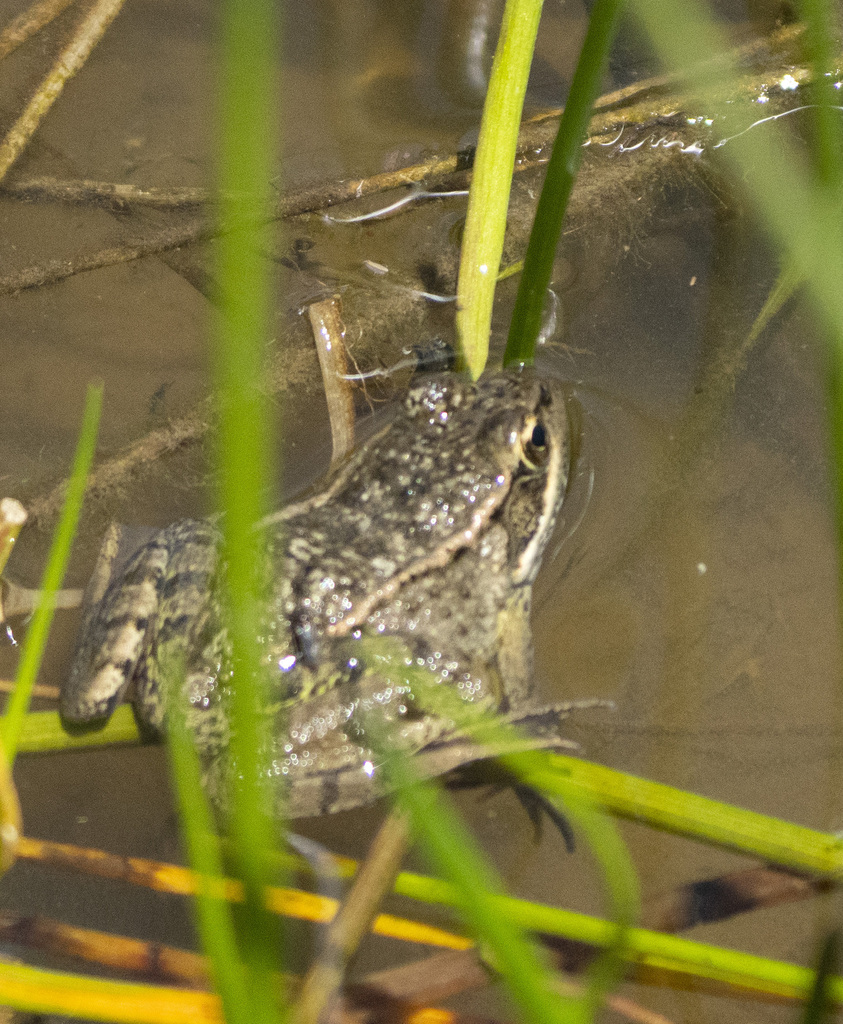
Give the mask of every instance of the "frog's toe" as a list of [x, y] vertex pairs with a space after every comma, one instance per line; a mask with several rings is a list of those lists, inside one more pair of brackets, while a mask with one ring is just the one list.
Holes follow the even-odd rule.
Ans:
[[513, 782], [512, 789], [528, 816], [533, 826], [535, 843], [539, 844], [543, 835], [543, 822], [545, 815], [560, 834], [569, 853], [573, 853], [575, 849], [575, 836], [573, 828], [567, 817], [559, 809], [551, 798], [532, 786], [523, 783]]

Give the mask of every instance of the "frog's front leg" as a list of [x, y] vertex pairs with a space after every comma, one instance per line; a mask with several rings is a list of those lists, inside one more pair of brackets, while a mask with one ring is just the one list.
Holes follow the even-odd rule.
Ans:
[[61, 693], [60, 712], [64, 725], [73, 731], [101, 726], [127, 694], [131, 697], [139, 723], [145, 730], [159, 735], [163, 726], [163, 706], [160, 675], [162, 664], [182, 664], [189, 666], [203, 645], [203, 640], [219, 621], [214, 582], [218, 560], [219, 533], [209, 522], [189, 520], [174, 524], [156, 535], [132, 557], [122, 572], [112, 581], [101, 598], [86, 608], [78, 646], [69, 678]]

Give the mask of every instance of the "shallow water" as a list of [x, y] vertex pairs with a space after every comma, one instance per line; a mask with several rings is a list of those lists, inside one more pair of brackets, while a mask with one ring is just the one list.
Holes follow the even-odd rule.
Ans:
[[[721, 215], [718, 201], [673, 184], [644, 226], [631, 215], [613, 237], [567, 239], [556, 278], [562, 320], [539, 357], [542, 368], [569, 381], [583, 412], [583, 451], [556, 543], [535, 589], [537, 684], [543, 698], [611, 698], [617, 709], [581, 712], [570, 723], [584, 755], [621, 769], [821, 829], [840, 827], [836, 562], [827, 489], [822, 391], [807, 310], [792, 301], [767, 330], [739, 373], [722, 375], [722, 355], [742, 338], [776, 277], [776, 266], [748, 220]], [[96, 376], [106, 383], [100, 457], [104, 459], [191, 410], [207, 393], [204, 339], [211, 314], [189, 249], [186, 274], [157, 256], [81, 274], [57, 284], [0, 297], [0, 347], [4, 371], [2, 491], [32, 504], [64, 476], [72, 453], [86, 383]], [[288, 5], [283, 95], [285, 185], [362, 176], [461, 146], [478, 122], [477, 65], [458, 59], [450, 42], [494, 5], [434, 2], [396, 5], [361, 3]], [[170, 186], [203, 184], [210, 176], [213, 23], [207, 4], [133, 0], [51, 115], [14, 173]], [[290, 494], [328, 466], [329, 447], [324, 406], [298, 307], [327, 281], [349, 282], [343, 297], [349, 311], [390, 296], [360, 268], [366, 258], [389, 265], [392, 279], [417, 280], [419, 264], [451, 247], [464, 200], [453, 199], [383, 224], [328, 226], [312, 216], [287, 225], [268, 249], [281, 288], [276, 344], [298, 377], [277, 401], [285, 423], [284, 490]], [[162, 751], [148, 748], [22, 758], [16, 771], [28, 834], [139, 856], [178, 859], [178, 839]], [[181, 901], [19, 865], [2, 881], [2, 906], [180, 944], [190, 943], [189, 913]], [[511, 796], [462, 793], [458, 802], [519, 895], [599, 913], [602, 897], [587, 852], [567, 856], [557, 834], [535, 844], [526, 818]], [[2, 199], [0, 258], [4, 273], [122, 243], [166, 224], [161, 213], [136, 218], [108, 209]], [[73, 584], [83, 583], [108, 520], [155, 525], [208, 510], [209, 482], [201, 446], [195, 445], [140, 472], [88, 507], [72, 571]], [[809, 902], [745, 915], [725, 925], [698, 927], [691, 936], [802, 963], [812, 958], [819, 910]], [[734, 855], [625, 823], [645, 898], [748, 862]], [[583, 21], [574, 5], [546, 11], [531, 98], [534, 107], [563, 99]], [[72, 10], [0, 66], [4, 123], [20, 108], [76, 14]], [[678, 1019], [785, 1020], [794, 1011], [629, 987], [637, 999]], [[302, 828], [340, 853], [362, 854], [382, 811], [378, 808], [305, 824]], [[66, 673], [78, 617], [67, 612], [58, 618], [42, 680], [58, 685]], [[49, 533], [35, 525], [23, 534], [11, 570], [17, 579], [36, 585]], [[452, 306], [408, 320], [407, 335], [419, 340], [452, 335]], [[351, 338], [362, 369], [392, 361], [404, 338], [378, 355], [367, 338]], [[381, 939], [364, 954], [360, 970], [404, 954]], [[284, 264], [299, 238], [307, 238], [310, 269]], [[502, 287], [497, 322], [502, 328], [515, 290], [511, 281]], [[14, 672], [14, 650], [0, 650], [0, 676]], [[629, 65], [615, 62], [613, 84], [625, 83]], [[23, 5], [0, 2], [3, 23]]]

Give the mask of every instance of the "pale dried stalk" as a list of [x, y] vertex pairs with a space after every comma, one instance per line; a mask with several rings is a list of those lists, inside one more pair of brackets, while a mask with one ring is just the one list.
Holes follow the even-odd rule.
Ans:
[[[33, 696], [50, 700], [57, 701], [60, 696], [60, 688], [55, 686], [40, 684], [35, 684], [32, 691]], [[11, 693], [16, 685], [13, 680], [8, 680], [0, 679], [0, 693]]]
[[22, 816], [18, 794], [12, 776], [2, 739], [0, 739], [0, 874], [4, 874], [15, 862], [22, 831]]
[[61, 14], [75, 0], [38, 0], [31, 7], [14, 19], [0, 34], [0, 59], [4, 58], [33, 35]]
[[[7, 579], [0, 581], [0, 625], [8, 619], [17, 616], [29, 615], [33, 613], [41, 601], [43, 592], [39, 589], [26, 588]], [[68, 588], [56, 591], [53, 600], [53, 607], [60, 609], [72, 609], [80, 606], [82, 602], [83, 590], [76, 588]]]
[[380, 905], [387, 894], [392, 891], [409, 843], [410, 833], [409, 819], [403, 812], [393, 810], [381, 827], [373, 842], [366, 860], [358, 871], [353, 884], [328, 931], [323, 951], [318, 960], [305, 976], [294, 1013], [295, 1024], [318, 1024], [328, 1006], [334, 999], [342, 983], [347, 965], [377, 916]]
[[[5, 498], [0, 501], [0, 573], [1, 575], [10, 556], [19, 533], [27, 518], [27, 513], [22, 504], [15, 499]], [[8, 584], [0, 580], [0, 624], [4, 623], [9, 612], [6, 607], [8, 596]]]
[[11, 553], [18, 535], [27, 518], [27, 512], [21, 503], [15, 499], [5, 498], [0, 501], [0, 572], [1, 574]]
[[343, 459], [354, 446], [355, 419], [351, 386], [346, 377], [348, 370], [344, 340], [345, 329], [341, 319], [341, 301], [339, 295], [309, 304], [308, 313], [318, 354], [328, 408], [332, 439], [332, 465]]
[[44, 117], [61, 94], [67, 81], [80, 70], [111, 22], [121, 10], [125, 0], [99, 0], [91, 8], [68, 44], [63, 48], [51, 70], [43, 81], [25, 109], [0, 146], [0, 181], [4, 178], [8, 171], [25, 147]]

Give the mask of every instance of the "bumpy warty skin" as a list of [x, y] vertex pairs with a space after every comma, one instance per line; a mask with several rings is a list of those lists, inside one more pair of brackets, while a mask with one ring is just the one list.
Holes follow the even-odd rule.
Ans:
[[[449, 770], [459, 740], [451, 722], [417, 701], [400, 657], [385, 668], [372, 639], [382, 638], [472, 706], [511, 713], [528, 710], [531, 681], [530, 592], [568, 480], [569, 430], [564, 393], [558, 384], [529, 373], [483, 377], [477, 384], [449, 373], [416, 383], [394, 421], [362, 446], [310, 496], [269, 517], [260, 528], [265, 584], [260, 640], [268, 679], [268, 736], [263, 775], [276, 785], [288, 816], [345, 809], [372, 801], [385, 788], [363, 734], [373, 714], [395, 742], [411, 752], [425, 751], [426, 773]], [[208, 790], [223, 805], [232, 774], [227, 706], [233, 681], [223, 611], [218, 526], [191, 519], [164, 529], [138, 552], [85, 615], [77, 653], [61, 702], [62, 717], [72, 729], [103, 721], [124, 697], [131, 699], [141, 727], [152, 734], [163, 731], [169, 701], [179, 701], [202, 758]], [[163, 684], [166, 671], [180, 665], [185, 682], [175, 687]]]

